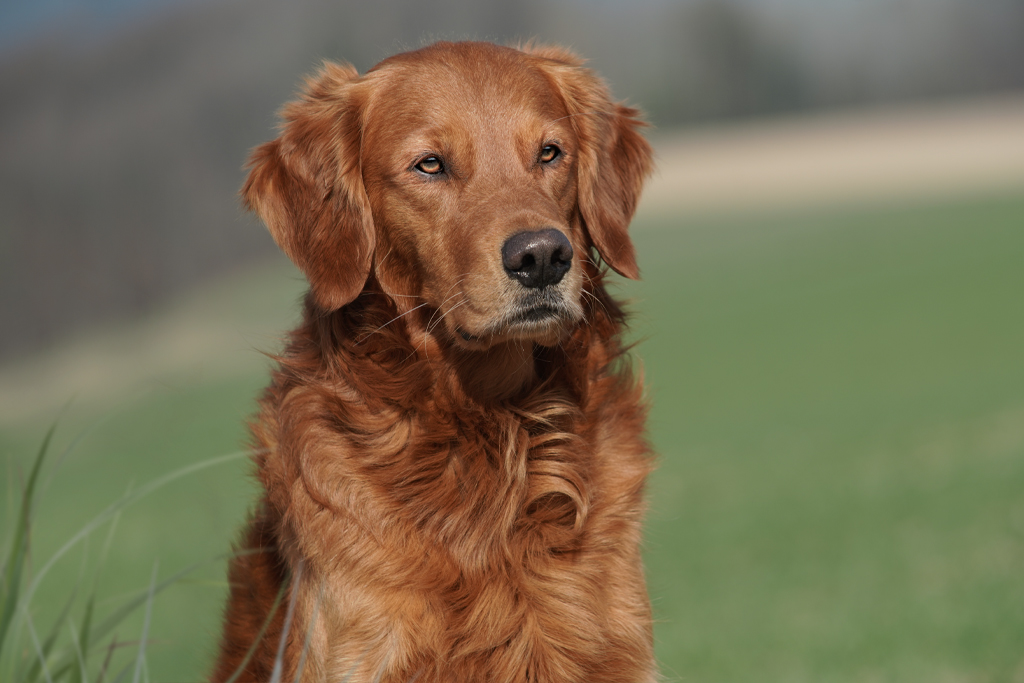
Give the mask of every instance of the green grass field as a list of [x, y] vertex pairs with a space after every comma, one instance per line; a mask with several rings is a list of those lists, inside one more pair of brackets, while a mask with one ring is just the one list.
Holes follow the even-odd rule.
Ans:
[[[1024, 197], [941, 205], [861, 208], [786, 215], [645, 219], [634, 227], [645, 281], [620, 284], [619, 293], [634, 300], [635, 329], [653, 404], [651, 432], [662, 461], [653, 479], [646, 552], [659, 658], [667, 679], [694, 682], [1024, 682]], [[42, 499], [33, 536], [33, 567], [41, 563], [93, 515], [128, 489], [186, 464], [237, 450], [244, 441], [243, 421], [267, 375], [257, 372], [233, 378], [172, 384], [100, 409], [82, 395], [58, 428], [56, 456], [80, 431], [94, 425], [63, 463]], [[255, 492], [241, 460], [175, 482], [123, 512], [97, 585], [102, 610], [147, 587], [156, 560], [160, 578], [226, 551]], [[224, 590], [223, 562], [213, 562], [155, 599], [147, 658], [150, 681], [200, 681], [213, 653]], [[105, 537], [103, 529], [59, 564], [33, 601], [32, 617], [41, 625], [55, 616], [75, 584], [88, 587]], [[0, 430], [0, 448], [25, 468], [51, 417]], [[117, 634], [124, 641], [140, 637], [141, 613]], [[16, 470], [9, 467], [7, 487], [18, 487]]]

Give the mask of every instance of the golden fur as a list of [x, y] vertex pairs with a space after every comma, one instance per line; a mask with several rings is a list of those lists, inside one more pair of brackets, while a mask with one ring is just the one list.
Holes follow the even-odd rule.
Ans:
[[[281, 135], [255, 150], [242, 196], [310, 281], [303, 322], [292, 332], [252, 425], [258, 474], [265, 491], [230, 569], [231, 591], [220, 654], [211, 680], [270, 681], [276, 663], [282, 681], [416, 683], [505, 682], [649, 682], [655, 680], [650, 613], [640, 556], [642, 495], [650, 463], [642, 388], [623, 358], [621, 309], [606, 293], [598, 257], [627, 278], [639, 276], [627, 228], [652, 159], [635, 110], [612, 102], [605, 86], [571, 54], [558, 48], [506, 48], [483, 43], [440, 43], [389, 58], [361, 77], [352, 67], [327, 64], [284, 111]], [[571, 243], [572, 259], [562, 280], [538, 290], [521, 284], [502, 263], [502, 245], [519, 230], [557, 229]]]

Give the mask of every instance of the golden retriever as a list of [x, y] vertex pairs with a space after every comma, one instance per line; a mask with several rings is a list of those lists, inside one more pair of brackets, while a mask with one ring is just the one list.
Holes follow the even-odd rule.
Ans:
[[643, 492], [652, 457], [644, 435], [645, 409], [642, 387], [624, 357], [622, 308], [605, 292], [603, 263], [630, 279], [639, 275], [627, 229], [652, 160], [637, 110], [613, 102], [604, 83], [563, 48], [444, 42], [388, 58], [361, 77], [352, 67], [327, 63], [284, 110], [280, 137], [254, 150], [242, 197], [309, 280], [303, 322], [290, 336], [252, 425], [258, 474], [264, 490], [230, 570], [231, 587], [220, 654], [211, 680], [411, 683], [648, 682], [655, 680], [651, 617], [640, 553]]

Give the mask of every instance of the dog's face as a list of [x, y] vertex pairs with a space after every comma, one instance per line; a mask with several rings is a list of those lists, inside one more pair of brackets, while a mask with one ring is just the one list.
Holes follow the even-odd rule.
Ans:
[[474, 345], [509, 337], [554, 343], [563, 329], [581, 319], [582, 260], [587, 257], [587, 245], [579, 221], [573, 221], [576, 201], [575, 163], [579, 146], [564, 103], [545, 75], [509, 51], [499, 63], [482, 68], [469, 60], [456, 66], [432, 60], [410, 60], [387, 66], [374, 100], [366, 112], [363, 142], [363, 177], [377, 229], [377, 270], [385, 287], [397, 294], [413, 294], [428, 302], [459, 343]]
[[566, 53], [550, 49], [526, 52], [479, 43], [440, 44], [388, 59], [361, 79], [353, 70], [329, 65], [309, 85], [304, 99], [287, 107], [282, 136], [256, 150], [244, 193], [247, 203], [262, 216], [278, 243], [309, 277], [317, 303], [325, 309], [338, 308], [358, 296], [371, 272], [402, 311], [423, 303], [434, 310], [435, 325], [461, 347], [486, 348], [501, 340], [524, 339], [551, 345], [583, 318], [585, 262], [594, 246], [608, 264], [627, 277], [637, 277], [636, 259], [626, 231], [644, 176], [650, 168], [650, 148], [637, 131], [636, 111], [612, 104], [603, 84]]

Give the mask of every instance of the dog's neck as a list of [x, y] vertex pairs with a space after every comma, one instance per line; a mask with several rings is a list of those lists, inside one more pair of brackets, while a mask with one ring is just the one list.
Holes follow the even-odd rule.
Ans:
[[521, 341], [503, 341], [484, 350], [464, 350], [449, 345], [447, 352], [455, 362], [451, 364], [459, 385], [459, 389], [474, 400], [481, 403], [504, 400], [524, 392], [537, 382], [534, 358], [534, 343]]
[[463, 395], [478, 404], [485, 405], [508, 401], [518, 395], [526, 394], [541, 380], [536, 367], [536, 356], [544, 351], [534, 342], [527, 340], [504, 340], [482, 348], [466, 348], [445, 326], [436, 324], [437, 312], [428, 308], [406, 311], [396, 307], [406, 336], [414, 351], [408, 362], [420, 362], [431, 374], [433, 392]]

